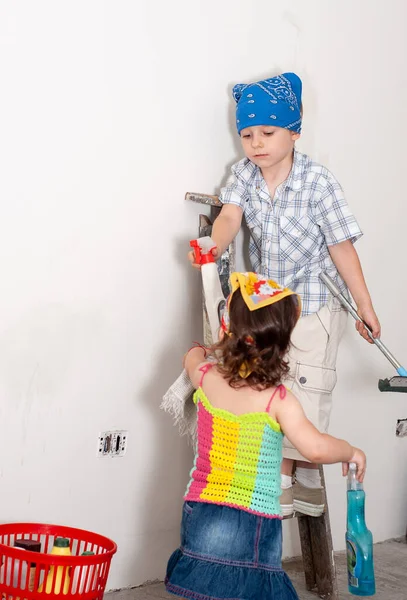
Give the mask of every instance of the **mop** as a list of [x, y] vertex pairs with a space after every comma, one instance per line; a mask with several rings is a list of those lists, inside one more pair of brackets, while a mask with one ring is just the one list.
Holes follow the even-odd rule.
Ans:
[[357, 311], [350, 301], [344, 296], [334, 281], [324, 272], [319, 276], [331, 293], [353, 317], [357, 321], [361, 322], [366, 328], [369, 336], [375, 344], [397, 371], [398, 375], [394, 376], [389, 379], [380, 379], [378, 383], [378, 387], [381, 392], [402, 392], [407, 393], [407, 370], [398, 362], [394, 356], [383, 343], [380, 339], [374, 338], [369, 327], [358, 314]]

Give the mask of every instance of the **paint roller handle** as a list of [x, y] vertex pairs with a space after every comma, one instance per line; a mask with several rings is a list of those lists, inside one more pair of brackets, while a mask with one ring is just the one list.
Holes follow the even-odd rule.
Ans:
[[369, 336], [372, 340], [398, 372], [400, 374], [406, 370], [402, 366], [379, 338], [374, 337], [368, 324], [360, 317], [355, 308], [348, 299], [344, 296], [339, 288], [333, 280], [325, 272], [321, 272], [320, 278], [327, 287], [333, 296], [339, 300], [342, 305], [354, 318], [356, 320], [360, 322], [365, 326]]
[[338, 299], [341, 303], [355, 319], [363, 323], [367, 328], [370, 337], [374, 340], [369, 327], [364, 322], [358, 314], [354, 307], [349, 301], [342, 293], [340, 289], [332, 279], [324, 272], [320, 273], [320, 278], [329, 290], [334, 297]]

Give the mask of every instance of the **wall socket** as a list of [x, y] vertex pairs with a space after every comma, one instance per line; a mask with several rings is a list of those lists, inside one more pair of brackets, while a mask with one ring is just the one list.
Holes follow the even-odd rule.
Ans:
[[396, 431], [396, 436], [401, 437], [407, 436], [407, 419], [399, 419], [397, 420]]
[[122, 430], [116, 430], [112, 431], [106, 431], [99, 434], [98, 443], [98, 456], [103, 457], [110, 457], [112, 458], [124, 456], [127, 448], [128, 431]]

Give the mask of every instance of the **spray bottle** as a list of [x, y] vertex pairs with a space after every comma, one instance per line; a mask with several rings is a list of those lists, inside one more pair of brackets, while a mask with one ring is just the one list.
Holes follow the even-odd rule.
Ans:
[[375, 582], [373, 558], [373, 540], [372, 533], [367, 529], [365, 519], [365, 494], [362, 483], [357, 480], [357, 468], [355, 463], [350, 463], [349, 467], [347, 483], [347, 528], [346, 537], [348, 580], [349, 592], [354, 595], [361, 596], [371, 596], [375, 594]]
[[193, 250], [196, 264], [201, 265], [201, 270], [205, 300], [212, 337], [213, 343], [218, 340], [220, 317], [220, 312], [224, 306], [225, 300], [222, 290], [217, 267], [212, 251], [217, 247], [214, 241], [208, 236], [189, 242]]

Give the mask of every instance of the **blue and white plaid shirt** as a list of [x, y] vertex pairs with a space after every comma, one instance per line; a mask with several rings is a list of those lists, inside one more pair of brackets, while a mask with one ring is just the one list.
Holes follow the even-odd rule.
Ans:
[[328, 247], [350, 239], [353, 243], [363, 235], [358, 223], [349, 209], [340, 184], [327, 169], [311, 160], [307, 155], [295, 151], [292, 169], [287, 180], [276, 189], [275, 198], [271, 199], [266, 183], [259, 168], [246, 158], [235, 164], [225, 188], [221, 189], [220, 200], [225, 204], [233, 204], [242, 208], [251, 236], [249, 251], [253, 270], [264, 275], [297, 292], [302, 298], [302, 315], [316, 313], [328, 300], [329, 292], [318, 276], [325, 270], [337, 283], [342, 290], [346, 292], [346, 285], [340, 277], [328, 251]]

